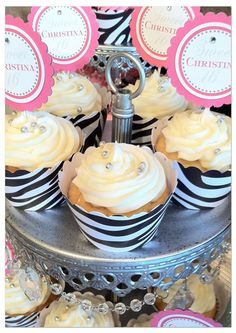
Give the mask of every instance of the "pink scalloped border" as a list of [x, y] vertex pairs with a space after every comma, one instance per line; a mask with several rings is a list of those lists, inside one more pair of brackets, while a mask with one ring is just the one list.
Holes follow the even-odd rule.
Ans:
[[[99, 34], [98, 30], [99, 26], [96, 17], [95, 13], [92, 11], [91, 7], [79, 7], [71, 6], [77, 11], [78, 11], [85, 21], [87, 26], [90, 25], [90, 33], [87, 34], [87, 40], [84, 47], [77, 55], [73, 57], [75, 60], [72, 64], [59, 64], [55, 62], [56, 58], [52, 57], [52, 64], [55, 71], [59, 71], [64, 70], [74, 71], [79, 68], [81, 68], [88, 63], [95, 53], [95, 51], [98, 46], [98, 42]], [[38, 10], [42, 8], [42, 7], [32, 7], [30, 12], [28, 16], [28, 20], [32, 27], [34, 26], [34, 21], [36, 13], [37, 15]], [[84, 52], [85, 48], [87, 48], [86, 52], [80, 59], [76, 60], [79, 55]], [[44, 7], [46, 9], [49, 7]], [[88, 42], [90, 38], [90, 42]]]
[[195, 20], [189, 21], [181, 28], [177, 30], [177, 35], [171, 39], [171, 45], [168, 49], [168, 59], [167, 63], [168, 71], [168, 75], [171, 79], [173, 86], [175, 86], [179, 94], [184, 96], [187, 99], [199, 105], [204, 105], [202, 106], [209, 107], [214, 106], [218, 107], [224, 104], [231, 104], [231, 95], [221, 98], [216, 99], [218, 100], [211, 100], [198, 97], [194, 95], [184, 88], [179, 79], [176, 69], [175, 65], [176, 57], [176, 52], [183, 37], [191, 30], [199, 25], [210, 22], [218, 22], [225, 23], [231, 26], [231, 17], [223, 13], [217, 14], [210, 12], [205, 15], [199, 15]]
[[[5, 23], [19, 28], [25, 32], [35, 43], [37, 47], [37, 50], [33, 48], [32, 49], [38, 59], [37, 52], [41, 55], [44, 68], [45, 68], [45, 73], [44, 82], [41, 90], [38, 94], [36, 98], [29, 102], [23, 103], [19, 103], [9, 100], [6, 95], [5, 101], [7, 105], [16, 110], [22, 111], [25, 110], [33, 110], [39, 108], [42, 104], [47, 102], [48, 98], [52, 93], [52, 87], [54, 83], [52, 76], [53, 76], [53, 69], [51, 65], [52, 60], [50, 56], [47, 51], [47, 47], [45, 43], [42, 42], [39, 35], [35, 33], [29, 24], [24, 22], [21, 18], [15, 18], [9, 15], [7, 15], [5, 19]], [[8, 31], [13, 29], [5, 29]], [[19, 97], [19, 101], [20, 99], [23, 97]], [[40, 80], [40, 74], [39, 77]]]
[[193, 322], [194, 320], [198, 323], [204, 324], [207, 327], [224, 327], [219, 323], [210, 318], [208, 318], [201, 314], [193, 312], [189, 310], [183, 310], [178, 309], [174, 310], [168, 310], [159, 312], [154, 315], [150, 323], [150, 327], [160, 328], [162, 327], [166, 317], [166, 320], [173, 318], [180, 318], [191, 319]]
[[[167, 57], [165, 56], [163, 60], [157, 59], [153, 56], [153, 57], [146, 53], [143, 48], [138, 39], [137, 35], [138, 33], [141, 37], [141, 34], [137, 25], [138, 18], [140, 14], [140, 12], [144, 7], [135, 7], [135, 9], [132, 14], [130, 26], [130, 34], [132, 38], [132, 42], [135, 47], [136, 47], [137, 51], [142, 57], [142, 58], [150, 63], [150, 64], [158, 66], [162, 66], [166, 67], [167, 61]], [[195, 6], [193, 7], [185, 6], [185, 8], [193, 10], [194, 17], [192, 15], [191, 20], [198, 16], [200, 13], [200, 7]], [[146, 7], [145, 8], [149, 8], [150, 7]]]

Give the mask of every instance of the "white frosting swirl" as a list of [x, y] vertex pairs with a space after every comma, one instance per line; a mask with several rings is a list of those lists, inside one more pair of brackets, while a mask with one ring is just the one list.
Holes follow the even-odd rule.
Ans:
[[[187, 107], [188, 103], [183, 96], [178, 95], [175, 88], [171, 85], [170, 80], [166, 77], [160, 77], [159, 73], [156, 70], [150, 77], [146, 78], [144, 90], [142, 92], [138, 97], [132, 100], [132, 102], [134, 105], [134, 113], [144, 118], [151, 118], [155, 117], [159, 119], [164, 117], [173, 115], [174, 113], [184, 111]], [[140, 81], [136, 81], [135, 85], [130, 85], [126, 88], [133, 92], [137, 90]]]
[[36, 112], [23, 111], [25, 112], [20, 112], [15, 115], [6, 115], [6, 121], [5, 128], [6, 132], [5, 136], [6, 142], [6, 165], [11, 166], [25, 170], [32, 171], [38, 168], [54, 167], [58, 162], [66, 160], [74, 153], [77, 151], [81, 144], [79, 135], [75, 127], [69, 121], [45, 112]]
[[74, 117], [81, 113], [86, 114], [90, 114], [93, 112], [100, 112], [102, 109], [102, 99], [100, 95], [94, 85], [85, 77], [81, 75], [75, 73], [71, 74], [65, 72], [61, 72], [54, 76], [54, 85], [52, 89], [52, 95], [48, 97], [47, 103], [43, 104], [40, 109], [42, 111], [46, 111], [55, 115], [63, 117], [64, 116], [70, 116]]
[[[110, 327], [114, 327], [114, 323], [113, 318], [111, 312], [105, 314], [93, 311], [89, 313], [83, 310], [81, 304], [73, 304], [66, 307], [67, 303], [61, 298], [59, 301], [55, 301], [51, 304], [49, 313], [47, 314], [44, 322], [43, 327], [59, 327], [63, 328], [68, 327], [86, 327], [97, 328], [101, 327], [103, 328]], [[104, 302], [105, 300], [101, 300], [99, 297], [93, 296], [89, 293], [85, 293], [85, 296], [78, 292], [73, 292], [72, 294], [76, 295], [79, 300], [87, 299], [91, 302], [93, 306], [97, 306], [99, 304]]]
[[[193, 303], [189, 309], [193, 311], [194, 312], [203, 313], [207, 312], [211, 310], [215, 307], [216, 303], [216, 298], [213, 284], [202, 284], [199, 279], [199, 276], [195, 274], [191, 274], [193, 275], [190, 275], [187, 281], [187, 285], [194, 299]], [[168, 293], [168, 297], [163, 300], [167, 305], [176, 294], [181, 285], [184, 283], [184, 279], [180, 279], [173, 285], [169, 288]], [[159, 296], [163, 293], [160, 290], [160, 294], [158, 291]]]
[[208, 170], [214, 170], [225, 171], [229, 169], [231, 164], [231, 118], [224, 115], [211, 112], [208, 108], [204, 110], [189, 110], [174, 115], [172, 119], [168, 121], [168, 125], [161, 131], [165, 137], [166, 151], [170, 153], [177, 152], [179, 158], [189, 161], [199, 161], [202, 167]]
[[[166, 178], [164, 170], [160, 162], [155, 157], [149, 148], [142, 148], [128, 144], [114, 143], [108, 143], [98, 148], [91, 147], [87, 149], [82, 159], [81, 164], [76, 170], [77, 174], [73, 182], [79, 189], [83, 196], [85, 201], [97, 206], [108, 208], [111, 212], [115, 214], [131, 212], [160, 197], [166, 189]], [[139, 174], [140, 167], [142, 169]]]
[[25, 294], [21, 288], [19, 284], [19, 278], [17, 273], [15, 276], [7, 276], [5, 284], [5, 313], [11, 316], [22, 315], [34, 312], [37, 308], [37, 307], [46, 303], [51, 293], [46, 281], [45, 282], [41, 281], [41, 294], [39, 300], [35, 301], [31, 301]]

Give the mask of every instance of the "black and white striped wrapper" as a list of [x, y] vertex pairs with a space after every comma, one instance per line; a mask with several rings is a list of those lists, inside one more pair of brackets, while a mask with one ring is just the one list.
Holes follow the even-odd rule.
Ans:
[[85, 136], [83, 148], [83, 153], [89, 146], [93, 146], [98, 147], [101, 140], [106, 121], [107, 117], [108, 109], [105, 109], [100, 112], [94, 112], [89, 115], [81, 114], [73, 118], [69, 116], [65, 117], [68, 120], [72, 122], [75, 127], [79, 127], [83, 132]]
[[126, 10], [114, 10], [110, 9], [106, 10], [100, 10], [93, 6], [92, 8], [96, 16], [97, 21], [99, 25], [98, 33], [99, 31], [99, 37], [98, 41], [100, 45], [128, 45], [131, 43], [130, 28], [131, 15], [133, 11], [132, 7]]
[[[25, 210], [36, 211], [50, 209], [56, 206], [60, 205], [65, 202], [64, 198], [60, 190], [58, 183], [58, 174], [61, 169], [63, 165], [64, 161], [62, 161], [57, 163], [54, 167], [48, 168], [39, 168], [33, 171], [19, 170], [12, 172], [6, 169], [5, 184], [5, 195], [9, 202], [14, 206], [21, 209]], [[77, 127], [77, 131], [79, 132], [81, 145], [80, 150], [83, 148], [83, 143], [84, 139], [82, 131]]]
[[[213, 208], [223, 203], [229, 195], [231, 191], [231, 171], [222, 172], [215, 170], [211, 170], [204, 172], [195, 167], [189, 167], [185, 168], [180, 162], [175, 161], [174, 166], [177, 172], [178, 184], [171, 200], [176, 204], [188, 209], [194, 209], [196, 210]], [[167, 125], [168, 119], [164, 119], [159, 121], [156, 127], [152, 132], [152, 141], [153, 149], [155, 149], [155, 144], [163, 128]]]
[[157, 118], [143, 118], [140, 116], [136, 114], [134, 114], [132, 125], [132, 130], [131, 143], [135, 145], [138, 145], [142, 146], [144, 145], [149, 147], [152, 148], [151, 140], [151, 136], [152, 130], [155, 127], [158, 120]]
[[11, 316], [5, 315], [5, 326], [8, 328], [12, 328], [31, 327], [36, 327], [38, 317], [39, 317], [40, 312], [35, 312], [31, 314], [26, 316], [26, 315]]
[[[162, 153], [156, 153], [155, 156], [160, 162], [164, 168], [167, 180], [167, 185], [170, 190], [170, 194], [165, 203], [159, 205], [149, 212], [143, 212], [130, 217], [114, 215], [108, 217], [99, 212], [87, 212], [82, 208], [77, 205], [71, 204], [67, 198], [67, 202], [72, 212], [75, 219], [79, 226], [81, 231], [88, 240], [89, 241], [101, 250], [113, 252], [123, 252], [130, 251], [142, 246], [150, 241], [154, 237], [163, 218], [169, 202], [176, 187], [177, 181], [177, 176], [172, 164]], [[64, 164], [63, 169], [59, 174], [59, 185], [63, 194], [67, 197], [69, 187], [76, 174], [75, 168], [79, 167], [82, 156], [82, 154], [75, 154], [71, 162], [67, 162]]]

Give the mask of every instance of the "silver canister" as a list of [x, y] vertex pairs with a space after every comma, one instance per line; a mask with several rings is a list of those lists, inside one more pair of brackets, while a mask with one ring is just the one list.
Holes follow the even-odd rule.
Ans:
[[[144, 87], [145, 83], [145, 73], [139, 60], [131, 54], [123, 52], [113, 56], [109, 58], [107, 64], [105, 73], [107, 82], [110, 87], [111, 91], [115, 94], [112, 101], [112, 141], [122, 143], [131, 143], [132, 124], [134, 112], [134, 107], [132, 103], [132, 99], [137, 97], [142, 91]], [[134, 64], [137, 68], [140, 77], [138, 89], [133, 93], [127, 89], [118, 89], [112, 80], [111, 75], [111, 71], [112, 65], [115, 60], [121, 57], [126, 57], [130, 59]]]

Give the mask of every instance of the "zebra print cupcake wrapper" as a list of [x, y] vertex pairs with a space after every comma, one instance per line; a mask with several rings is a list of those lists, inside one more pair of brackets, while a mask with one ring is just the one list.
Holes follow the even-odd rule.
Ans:
[[157, 118], [143, 118], [140, 116], [135, 114], [133, 118], [132, 129], [131, 143], [135, 145], [145, 145], [149, 147], [150, 148], [152, 148], [151, 140], [151, 136], [152, 130], [155, 127], [158, 120]]
[[72, 122], [75, 127], [79, 127], [83, 132], [85, 136], [84, 143], [82, 151], [84, 152], [89, 146], [94, 146], [98, 147], [101, 140], [106, 121], [107, 117], [108, 110], [107, 108], [99, 112], [93, 112], [93, 113], [89, 115], [81, 114], [74, 118], [73, 118], [69, 116], [65, 117], [68, 120]]
[[98, 10], [93, 7], [93, 10], [96, 16], [97, 21], [99, 25], [99, 37], [98, 41], [100, 45], [129, 45], [131, 42], [130, 29], [131, 13], [134, 12], [132, 8], [122, 11], [107, 10], [105, 11]]
[[177, 171], [178, 177], [178, 184], [172, 199], [174, 203], [188, 209], [193, 209], [197, 210], [204, 209], [213, 208], [223, 203], [231, 192], [231, 172], [229, 171], [222, 173], [216, 170], [212, 170], [205, 172], [203, 172], [197, 168], [193, 167], [186, 168], [181, 164], [176, 161], [174, 165]]
[[170, 194], [166, 202], [155, 207], [152, 211], [136, 214], [130, 217], [113, 215], [108, 217], [99, 212], [87, 212], [80, 206], [71, 204], [67, 198], [68, 190], [72, 180], [77, 175], [75, 170], [81, 163], [82, 154], [75, 154], [71, 162], [68, 161], [64, 164], [63, 169], [59, 174], [59, 186], [67, 201], [67, 203], [75, 219], [79, 226], [81, 231], [88, 241], [100, 249], [105, 251], [116, 252], [123, 252], [130, 251], [142, 246], [150, 241], [155, 235], [162, 220], [177, 184], [177, 176], [172, 164], [162, 153], [156, 153], [155, 155], [164, 168], [167, 180], [167, 185], [170, 190]]
[[[36, 211], [50, 209], [56, 206], [60, 205], [65, 202], [64, 198], [60, 190], [58, 182], [59, 182], [58, 175], [59, 172], [62, 168], [64, 161], [57, 163], [53, 168], [39, 168], [33, 171], [18, 170], [13, 173], [6, 169], [5, 186], [5, 195], [8, 200], [13, 206], [23, 210]], [[80, 150], [84, 149], [83, 148], [83, 140], [84, 140], [82, 131], [78, 129], [81, 141], [81, 145]]]
[[13, 317], [9, 316], [5, 316], [5, 326], [8, 328], [32, 327], [36, 327], [37, 320], [39, 316], [39, 312], [35, 312], [37, 313], [33, 313], [27, 316], [21, 315]]
[[[172, 199], [173, 202], [178, 205], [188, 209], [194, 209], [196, 210], [213, 208], [221, 204], [231, 192], [231, 171], [222, 172], [215, 170], [210, 170], [206, 172], [203, 172], [199, 169], [195, 167], [190, 167], [186, 168], [178, 162], [174, 160], [174, 167], [177, 172], [178, 183]], [[154, 152], [155, 150], [155, 144], [162, 130], [168, 124], [168, 117], [165, 118], [157, 122], [156, 127], [152, 131], [151, 140]]]

